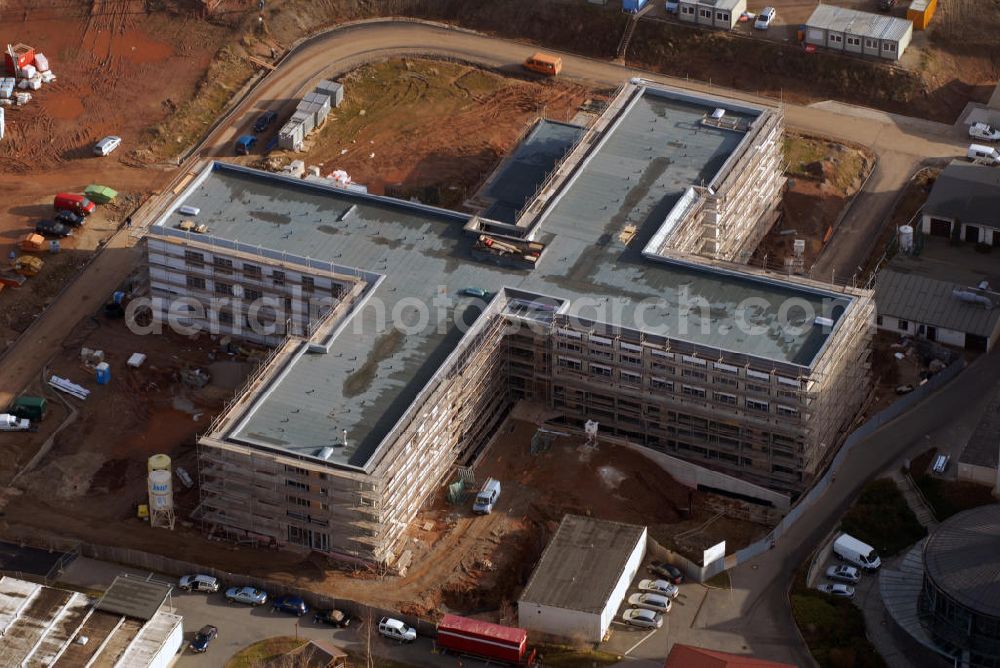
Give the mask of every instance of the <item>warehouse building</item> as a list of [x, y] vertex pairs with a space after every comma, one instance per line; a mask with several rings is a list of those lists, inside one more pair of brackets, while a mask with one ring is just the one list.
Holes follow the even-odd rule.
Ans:
[[678, 16], [680, 20], [705, 26], [720, 28], [731, 29], [736, 26], [742, 13], [746, 11], [747, 7], [746, 0], [678, 0]]
[[7, 666], [51, 666], [55, 668], [83, 668], [87, 666], [107, 666], [113, 668], [165, 668], [172, 664], [183, 643], [182, 618], [170, 611], [168, 603], [171, 585], [129, 577], [118, 577], [96, 604], [83, 594], [4, 576], [0, 580], [0, 664]]
[[898, 61], [911, 41], [914, 24], [909, 20], [882, 14], [866, 12], [830, 5], [819, 4], [805, 24], [805, 43], [850, 54], [872, 56], [894, 61]]
[[518, 602], [518, 624], [529, 631], [581, 642], [599, 643], [603, 640], [636, 575], [645, 555], [647, 530], [643, 527], [567, 514], [544, 551]]
[[934, 184], [922, 211], [921, 227], [924, 234], [1000, 247], [1000, 171], [994, 167], [956, 160], [951, 162], [940, 174]]
[[[700, 259], [675, 247], [673, 234], [695, 223], [689, 209], [715, 205], [706, 189], [674, 211], [692, 183], [715, 182], [729, 212], [705, 226], [707, 236], [738, 255], [741, 235], [758, 235], [760, 221], [742, 227], [737, 210], [765, 214], [746, 202], [737, 183], [754, 171], [746, 150], [765, 135], [780, 140], [779, 115], [721, 100], [632, 85], [582, 137], [514, 225], [216, 162], [197, 175], [147, 235], [144, 285], [156, 322], [166, 321], [180, 302], [185, 323], [275, 344], [274, 352], [199, 441], [200, 518], [209, 531], [392, 564], [408, 522], [447, 475], [478, 452], [518, 399], [557, 410], [568, 426], [599, 419], [603, 435], [625, 439], [785, 494], [800, 494], [845, 432], [867, 392], [869, 342], [874, 318], [871, 293], [749, 271], [738, 265]], [[702, 122], [722, 107], [745, 119], [740, 130]], [[187, 207], [197, 209], [201, 233], [183, 229]]]

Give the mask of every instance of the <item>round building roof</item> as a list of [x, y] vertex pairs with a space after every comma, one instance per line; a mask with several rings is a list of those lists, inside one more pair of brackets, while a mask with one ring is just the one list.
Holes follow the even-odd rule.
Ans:
[[947, 520], [931, 533], [924, 551], [924, 563], [926, 572], [939, 588], [958, 603], [984, 615], [1000, 617], [1000, 504], [991, 504], [960, 513]]

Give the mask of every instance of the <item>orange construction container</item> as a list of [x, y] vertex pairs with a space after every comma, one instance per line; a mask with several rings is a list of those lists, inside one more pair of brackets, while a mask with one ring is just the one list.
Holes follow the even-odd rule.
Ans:
[[913, 0], [910, 5], [907, 11], [907, 19], [913, 23], [914, 30], [925, 30], [930, 22], [935, 12], [937, 4], [937, 0]]

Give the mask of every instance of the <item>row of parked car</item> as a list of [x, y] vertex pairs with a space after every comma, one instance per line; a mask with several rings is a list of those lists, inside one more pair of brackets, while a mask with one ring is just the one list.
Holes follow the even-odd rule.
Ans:
[[642, 579], [638, 584], [638, 592], [631, 594], [628, 599], [629, 608], [622, 613], [622, 620], [628, 625], [651, 629], [661, 628], [663, 621], [663, 615], [669, 613], [673, 600], [679, 595], [679, 586], [684, 580], [684, 576], [675, 566], [662, 562], [654, 561], [649, 565], [648, 572], [657, 578]]
[[[310, 612], [310, 607], [300, 596], [286, 595], [271, 599], [266, 591], [250, 586], [228, 588], [223, 593], [228, 601], [257, 607], [267, 605], [269, 601], [272, 611], [293, 614], [300, 617]], [[221, 584], [217, 578], [208, 575], [196, 574], [181, 577], [178, 582], [178, 589], [185, 591], [215, 593], [221, 591]], [[348, 613], [337, 609], [322, 609], [314, 612], [313, 619], [315, 623], [327, 624], [340, 628], [348, 627], [353, 619]], [[218, 636], [218, 629], [213, 626], [204, 626], [196, 635], [188, 647], [194, 652], [206, 652], [210, 642]]]

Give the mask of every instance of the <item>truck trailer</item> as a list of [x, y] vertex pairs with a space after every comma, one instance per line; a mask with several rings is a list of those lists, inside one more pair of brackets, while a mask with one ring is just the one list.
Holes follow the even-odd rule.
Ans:
[[440, 621], [437, 628], [436, 645], [439, 649], [457, 654], [477, 657], [517, 666], [534, 666], [536, 662], [536, 651], [527, 647], [527, 630], [515, 628], [449, 614]]

